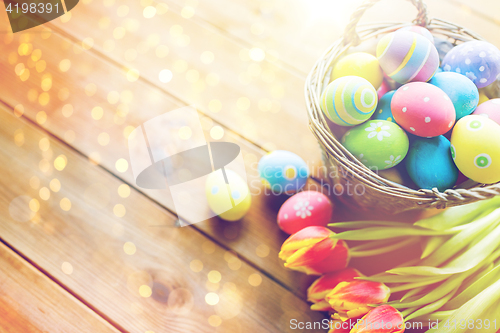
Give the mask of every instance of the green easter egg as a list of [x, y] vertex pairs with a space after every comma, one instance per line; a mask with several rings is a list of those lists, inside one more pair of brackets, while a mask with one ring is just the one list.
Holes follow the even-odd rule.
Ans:
[[409, 149], [409, 141], [405, 132], [395, 123], [383, 120], [370, 120], [349, 130], [342, 138], [342, 143], [345, 147], [351, 153], [366, 166], [373, 170], [384, 170], [395, 166], [401, 162], [407, 154]]
[[355, 76], [347, 76], [338, 78], [329, 84], [321, 96], [321, 108], [325, 115], [334, 123], [341, 126], [352, 126], [362, 123], [371, 117], [377, 107], [378, 99], [376, 90], [369, 81], [361, 77]]

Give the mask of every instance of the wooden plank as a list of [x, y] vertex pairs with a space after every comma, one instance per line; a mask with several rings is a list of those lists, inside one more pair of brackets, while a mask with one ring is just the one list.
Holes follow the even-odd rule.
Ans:
[[[63, 24], [60, 19], [53, 22], [61, 31], [76, 37], [79, 42], [87, 38], [93, 39], [93, 50], [103, 53], [112, 60], [138, 70], [143, 78], [189, 104], [194, 104], [213, 119], [267, 150], [285, 149], [299, 153], [304, 159], [312, 162], [320, 159], [318, 144], [309, 129], [303, 94], [304, 80], [268, 60], [261, 61], [258, 50], [252, 55], [257, 61], [251, 60], [248, 48], [230, 40], [211, 27], [202, 26], [170, 10], [162, 15], [158, 14], [149, 19], [143, 17], [144, 8], [139, 1], [116, 0], [112, 4], [99, 1], [83, 2], [72, 11], [71, 19]], [[101, 29], [89, 29], [88, 17], [94, 17], [107, 24]], [[160, 82], [159, 73], [166, 69], [174, 74], [168, 83]], [[128, 7], [128, 14], [121, 18], [118, 9]], [[160, 57], [161, 51], [168, 47], [168, 55]], [[157, 4], [145, 0], [142, 4]], [[218, 104], [214, 99], [221, 102], [220, 110]]]
[[492, 21], [498, 25], [500, 25], [500, 4], [498, 1], [480, 0], [475, 1], [469, 0], [446, 0], [455, 4], [460, 7], [463, 11], [471, 13], [474, 15], [482, 16], [484, 19]]
[[9, 248], [4, 244], [0, 242], [0, 332], [13, 333], [49, 332], [53, 333], [82, 332], [96, 332], [109, 333], [118, 331], [106, 321], [63, 289]]
[[[341, 36], [352, 14], [364, 0], [340, 1], [306, 1], [302, 0], [272, 1], [218, 0], [207, 2], [201, 1], [193, 3], [182, 0], [162, 0], [174, 11], [181, 13], [189, 12], [192, 7], [195, 13], [192, 19], [201, 25], [212, 25], [227, 36], [250, 48], [256, 46], [268, 51], [275, 51], [279, 56], [280, 62], [284, 62], [303, 73], [307, 73], [326, 48]], [[457, 5], [457, 0], [425, 0], [430, 17], [439, 17], [472, 29], [499, 47], [500, 43], [495, 34], [498, 26], [473, 12], [471, 8], [498, 16], [498, 2], [487, 0], [472, 1], [468, 0], [459, 0], [467, 5], [463, 6]], [[409, 22], [415, 18], [416, 10], [409, 2], [398, 0], [385, 0], [378, 3], [363, 15], [362, 22], [394, 21]]]
[[[142, 81], [129, 82], [125, 72], [111, 66], [91, 53], [77, 48], [69, 41], [53, 33], [47, 40], [45, 34], [40, 33], [24, 34], [14, 34], [12, 40], [8, 39], [0, 58], [0, 62], [5, 65], [0, 68], [0, 98], [25, 115], [77, 149], [130, 184], [135, 185], [130, 168], [124, 174], [117, 171], [116, 162], [121, 159], [129, 160], [126, 134], [129, 130], [156, 116], [185, 105]], [[303, 281], [308, 281], [307, 277], [284, 269], [277, 255], [286, 235], [279, 230], [275, 221], [281, 198], [270, 200], [264, 195], [256, 169], [257, 162], [264, 152], [225, 128], [225, 134], [220, 140], [238, 143], [243, 152], [250, 188], [254, 196], [252, 208], [242, 222], [234, 224], [215, 219], [195, 225], [224, 245], [229, 247], [295, 291], [304, 289]], [[43, 55], [37, 62], [45, 62], [46, 67], [40, 74], [31, 64], [32, 56], [19, 56], [18, 49], [24, 39]], [[170, 194], [152, 190], [145, 190], [146, 194], [167, 208], [173, 209], [173, 202]], [[22, 63], [29, 71], [29, 77], [23, 82], [14, 69]], [[206, 137], [210, 138], [210, 130], [218, 124], [204, 117]], [[66, 59], [70, 59], [71, 67], [66, 73], [59, 70], [59, 64]], [[46, 93], [40, 88], [43, 78], [50, 78], [51, 87]], [[96, 107], [103, 107], [102, 119], [93, 119], [92, 111]], [[269, 247], [269, 255], [264, 257], [258, 256], [257, 249], [263, 246]], [[109, 143], [103, 146], [99, 142], [99, 135], [109, 135]], [[120, 96], [120, 102], [108, 99], [116, 94]], [[49, 99], [46, 105], [39, 104], [46, 102], [45, 98]], [[13, 56], [16, 60], [9, 64]], [[91, 92], [88, 87], [96, 87]]]
[[[117, 191], [123, 183], [100, 167], [92, 165], [86, 159], [63, 144], [9, 113], [2, 107], [0, 111], [0, 186], [1, 190], [0, 219], [0, 237], [81, 299], [128, 332], [213, 332], [217, 330], [236, 332], [290, 332], [290, 320], [320, 320], [322, 315], [308, 311], [308, 305], [278, 284], [240, 259], [237, 255], [222, 248], [191, 227], [174, 228], [175, 217], [133, 189], [124, 199]], [[63, 155], [68, 164], [61, 170], [61, 161], [54, 163], [57, 157]], [[150, 226], [159, 224], [167, 225], [162, 228]], [[43, 153], [39, 147], [50, 147]]]

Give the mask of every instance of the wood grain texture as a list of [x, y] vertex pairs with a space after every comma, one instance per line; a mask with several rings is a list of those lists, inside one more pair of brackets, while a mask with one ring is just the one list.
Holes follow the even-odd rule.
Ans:
[[[100, 1], [92, 1], [87, 6], [83, 3], [74, 9], [70, 20], [66, 24], [57, 19], [54, 24], [60, 29], [81, 41], [92, 37], [94, 50], [125, 66], [137, 69], [143, 78], [188, 104], [192, 104], [218, 122], [266, 150], [285, 149], [298, 153], [307, 161], [314, 162], [320, 160], [318, 144], [309, 129], [303, 94], [304, 79], [281, 67], [279, 61], [268, 56], [268, 60], [252, 61], [249, 55], [249, 48], [231, 40], [209, 25], [202, 25], [171, 10], [148, 19], [143, 16], [144, 7], [137, 1], [118, 0], [108, 6]], [[159, 73], [165, 69], [173, 71], [171, 82], [163, 83], [159, 80]], [[88, 17], [95, 17], [98, 22], [107, 22], [100, 27], [96, 23], [90, 30]], [[161, 57], [157, 56], [159, 46], [168, 46], [168, 55]], [[121, 18], [118, 13], [119, 6], [127, 6], [128, 14]], [[222, 102], [220, 110], [209, 103], [214, 100]], [[204, 57], [205, 52], [213, 53], [213, 62], [210, 56]], [[147, 1], [143, 3], [157, 6], [157, 2]]]
[[[142, 81], [129, 82], [126, 77], [126, 73], [95, 56], [89, 51], [83, 51], [69, 41], [53, 33], [48, 39], [43, 39], [44, 34], [14, 35], [0, 56], [0, 62], [4, 64], [0, 70], [0, 74], [4, 79], [0, 81], [0, 99], [13, 107], [24, 110], [24, 114], [35, 122], [43, 120], [43, 127], [130, 184], [136, 185], [130, 168], [124, 173], [118, 172], [114, 164], [120, 159], [129, 159], [127, 138], [124, 133], [128, 126], [136, 127], [153, 117], [186, 105], [172, 97]], [[227, 141], [236, 143], [241, 147], [245, 161], [249, 185], [254, 198], [251, 209], [242, 221], [234, 224], [215, 219], [195, 225], [213, 238], [236, 252], [280, 281], [293, 291], [304, 291], [310, 279], [301, 274], [285, 270], [277, 255], [286, 235], [277, 228], [276, 217], [280, 202], [287, 198], [282, 197], [274, 198], [270, 194], [263, 191], [256, 168], [258, 161], [264, 152], [239, 136], [226, 129], [226, 135], [219, 141]], [[32, 48], [41, 50], [42, 57], [39, 61], [46, 61], [46, 68], [39, 74], [35, 67], [30, 67], [30, 56], [18, 56], [16, 61], [9, 65], [9, 56], [17, 53], [23, 38], [28, 38]], [[170, 210], [174, 209], [170, 191], [140, 190]], [[16, 75], [15, 68], [20, 63], [30, 71], [29, 78], [24, 82]], [[210, 118], [202, 117], [202, 123], [205, 124], [206, 137], [210, 138], [210, 131], [216, 124]], [[60, 72], [59, 63], [66, 59], [71, 60], [71, 68], [66, 72]], [[92, 117], [93, 107], [103, 107], [103, 117], [97, 120]], [[51, 87], [45, 94], [41, 87], [41, 83], [44, 77], [50, 77]], [[257, 249], [260, 245], [269, 248], [269, 255], [264, 258], [257, 255]], [[99, 144], [98, 138], [101, 133], [109, 134], [109, 144], [103, 146]], [[85, 88], [94, 83], [97, 90], [90, 96], [86, 95]], [[113, 104], [107, 99], [114, 94], [120, 95], [120, 100]], [[63, 109], [71, 107], [73, 111], [69, 117], [64, 116]], [[46, 105], [40, 104], [42, 94], [50, 99]], [[69, 96], [62, 96], [65, 91]]]
[[[98, 166], [91, 165], [87, 159], [46, 134], [1, 108], [0, 117], [0, 161], [2, 168], [0, 179], [0, 237], [10, 244], [80, 298], [128, 332], [213, 332], [219, 330], [225, 332], [286, 332], [290, 330], [289, 320], [321, 320], [321, 314], [310, 312], [306, 303], [240, 259], [238, 255], [221, 248], [191, 227], [174, 228], [175, 217], [133, 189], [125, 199], [119, 196], [117, 190], [123, 183]], [[67, 165], [61, 172], [52, 167], [54, 161], [46, 155], [63, 156], [67, 159]], [[59, 191], [50, 190], [48, 199], [41, 188], [50, 188], [50, 180], [57, 178], [61, 186]], [[28, 206], [29, 201], [19, 202], [19, 196], [27, 196], [38, 201]], [[38, 146], [48, 138], [50, 149], [42, 152]], [[116, 212], [116, 204], [127, 208], [124, 216]], [[44, 165], [43, 158], [49, 159], [48, 169]], [[21, 222], [24, 213], [30, 221]], [[39, 184], [33, 182], [32, 177], [38, 177]], [[30, 214], [30, 207], [37, 212]], [[71, 203], [69, 210], [67, 200]]]
[[118, 331], [81, 302], [59, 286], [0, 241], [0, 333], [32, 333], [41, 332], [62, 333], [85, 332], [112, 333]]
[[[194, 6], [184, 0], [162, 0], [179, 13], [193, 6], [195, 14], [192, 19], [202, 25], [209, 24], [230, 38], [248, 47], [257, 46], [279, 55], [279, 62], [287, 64], [291, 70], [303, 76], [307, 74], [317, 60], [328, 46], [341, 37], [351, 15], [364, 0], [341, 1], [337, 0], [328, 1], [314, 0], [310, 1], [300, 0], [249, 1], [241, 0], [217, 0], [208, 2], [200, 1]], [[475, 31], [499, 47], [500, 43], [494, 32], [500, 26], [477, 15], [478, 11], [486, 15], [497, 15], [495, 9], [499, 6], [495, 1], [483, 0], [478, 1], [464, 0], [425, 0], [430, 17], [438, 17], [462, 25]], [[398, 0], [382, 0], [364, 14], [361, 23], [387, 21], [410, 22], [416, 17], [416, 10], [408, 1]]]

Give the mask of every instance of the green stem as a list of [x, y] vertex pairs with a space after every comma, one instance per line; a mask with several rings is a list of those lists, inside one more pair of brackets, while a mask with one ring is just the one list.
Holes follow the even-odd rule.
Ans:
[[379, 248], [366, 251], [359, 251], [359, 247], [364, 246], [362, 245], [358, 247], [354, 247], [350, 249], [350, 253], [351, 257], [365, 257], [378, 255], [390, 252], [418, 242], [420, 238], [416, 237], [414, 238], [409, 238], [394, 244]]

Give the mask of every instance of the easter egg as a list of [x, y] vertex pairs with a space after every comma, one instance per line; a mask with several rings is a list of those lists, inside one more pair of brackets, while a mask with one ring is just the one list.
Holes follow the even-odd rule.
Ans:
[[405, 157], [409, 148], [409, 142], [406, 133], [395, 123], [383, 120], [370, 120], [349, 130], [342, 138], [342, 142], [345, 148], [350, 152], [361, 162], [370, 169], [376, 169], [381, 170], [390, 168], [400, 163]]
[[480, 91], [479, 94], [479, 100], [478, 105], [480, 105], [485, 102], [489, 100], [489, 99], [484, 92]]
[[440, 62], [442, 63], [442, 61], [446, 55], [455, 45], [449, 41], [438, 37], [434, 39], [434, 43], [439, 55]]
[[479, 115], [490, 119], [494, 121], [498, 124], [500, 125], [500, 98], [497, 98], [486, 101], [477, 107], [475, 111], [472, 113], [475, 115]]
[[454, 72], [441, 72], [443, 73], [438, 73], [428, 82], [431, 84], [439, 88], [445, 92], [451, 100], [454, 106], [457, 120], [472, 113], [478, 105], [479, 99], [479, 93], [477, 88], [471, 80], [465, 76]]
[[413, 82], [400, 87], [393, 96], [391, 104], [391, 111], [396, 122], [402, 127], [410, 133], [422, 137], [433, 137], [441, 135], [447, 132], [452, 128], [456, 118], [455, 109], [451, 100], [445, 92], [439, 88], [431, 84], [422, 82]]
[[383, 96], [384, 95], [391, 90], [390, 85], [385, 79], [384, 79], [379, 89], [377, 89], [377, 95], [379, 99], [380, 100]]
[[439, 66], [439, 58], [438, 53], [433, 43], [423, 36], [419, 34], [408, 31], [396, 31], [385, 36], [380, 40], [377, 46], [377, 57], [384, 72], [395, 81], [403, 84], [412, 81], [420, 81], [427, 82], [434, 74]]
[[442, 66], [444, 71], [452, 71], [467, 76], [479, 88], [487, 86], [495, 81], [500, 72], [500, 50], [492, 44], [485, 41], [469, 41], [457, 46], [450, 50], [443, 60]]
[[379, 100], [378, 104], [377, 109], [372, 118], [373, 119], [387, 120], [388, 121], [394, 122], [391, 110], [391, 104], [392, 98], [394, 94], [396, 91], [394, 90], [387, 93]]
[[500, 182], [500, 126], [492, 120], [478, 115], [470, 115], [464, 117], [457, 122], [453, 130], [451, 140], [451, 151], [453, 160], [460, 171], [467, 177], [478, 183], [490, 184]]
[[277, 221], [280, 228], [289, 235], [297, 232], [308, 226], [327, 226], [331, 219], [334, 206], [328, 197], [320, 192], [314, 191], [304, 191], [296, 194], [286, 200], [279, 210]]
[[357, 52], [345, 56], [335, 63], [331, 75], [331, 82], [341, 77], [350, 76], [358, 76], [368, 80], [375, 89], [377, 89], [381, 86], [383, 79], [383, 74], [376, 57], [368, 53], [362, 52]]
[[429, 30], [423, 27], [415, 25], [411, 26], [409, 26], [398, 29], [398, 31], [408, 31], [416, 33], [423, 36], [427, 39], [434, 44], [434, 38]]
[[302, 158], [292, 152], [281, 150], [276, 150], [265, 155], [261, 158], [258, 164], [258, 169], [261, 180], [264, 186], [279, 194], [284, 193], [293, 193], [301, 189], [306, 183], [309, 174], [309, 170], [307, 165]]
[[374, 112], [377, 106], [377, 94], [375, 88], [366, 79], [355, 76], [346, 76], [337, 79], [329, 84], [321, 96], [321, 108], [327, 117], [333, 122], [338, 125], [345, 126], [353, 126], [361, 123], [369, 119]]
[[450, 142], [443, 136], [438, 136], [433, 138], [420, 138], [412, 142], [407, 156], [405, 162], [408, 174], [413, 181], [419, 188], [426, 189], [431, 189], [436, 188], [441, 192], [454, 186], [458, 177], [458, 170], [453, 161], [450, 150]]
[[235, 172], [226, 168], [225, 171], [227, 177], [228, 183], [225, 182], [224, 175], [220, 172], [214, 172], [207, 177], [205, 188], [205, 192], [210, 209], [222, 219], [230, 221], [235, 221], [240, 219], [246, 214], [250, 207], [251, 203], [251, 195], [248, 187], [245, 181]]

